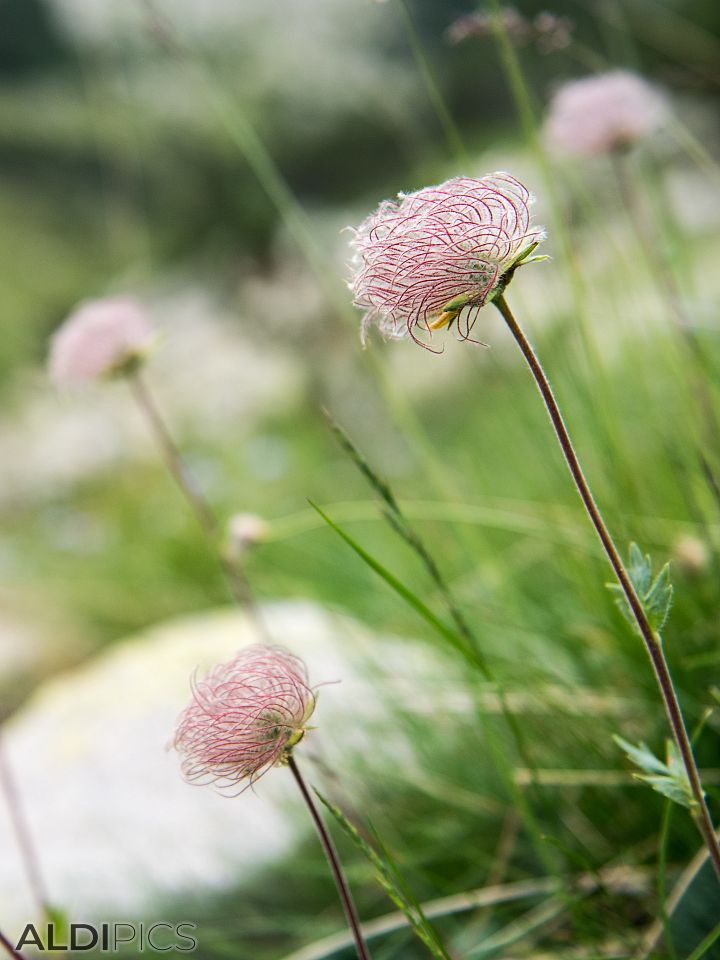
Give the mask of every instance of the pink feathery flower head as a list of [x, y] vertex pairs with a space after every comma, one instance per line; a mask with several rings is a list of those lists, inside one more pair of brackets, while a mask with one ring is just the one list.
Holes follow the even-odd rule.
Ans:
[[60, 386], [106, 378], [126, 371], [142, 359], [153, 339], [153, 332], [142, 306], [128, 296], [88, 301], [80, 305], [51, 337], [48, 366], [51, 379]]
[[630, 146], [656, 130], [661, 124], [666, 113], [666, 104], [661, 94], [639, 75], [623, 70], [617, 70], [564, 84], [556, 93], [551, 102], [544, 130], [545, 141], [554, 152], [583, 156], [604, 154]]
[[410, 334], [419, 343], [418, 330], [431, 336], [433, 331], [458, 320], [458, 328], [466, 339], [480, 309], [496, 295], [511, 275], [510, 271], [545, 237], [544, 229], [531, 225], [530, 206], [534, 199], [524, 185], [507, 173], [497, 172], [481, 178], [458, 177], [410, 194], [399, 194], [397, 200], [385, 200], [355, 231], [351, 244], [355, 252], [350, 286], [356, 306], [364, 310], [363, 335], [374, 321], [387, 336], [400, 337]]
[[228, 662], [218, 665], [202, 680], [192, 679], [193, 700], [180, 717], [173, 744], [180, 755], [182, 773], [187, 781], [200, 784], [214, 784], [225, 791], [240, 787], [239, 792], [251, 785], [267, 770], [286, 761], [293, 747], [302, 739], [316, 704], [316, 692], [309, 686], [306, 666], [302, 660], [281, 646], [256, 644], [242, 650]]

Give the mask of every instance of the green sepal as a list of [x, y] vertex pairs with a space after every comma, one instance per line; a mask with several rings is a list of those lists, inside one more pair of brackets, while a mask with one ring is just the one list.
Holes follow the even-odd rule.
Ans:
[[442, 306], [441, 312], [447, 312], [458, 311], [468, 303], [472, 295], [470, 292], [460, 294]]

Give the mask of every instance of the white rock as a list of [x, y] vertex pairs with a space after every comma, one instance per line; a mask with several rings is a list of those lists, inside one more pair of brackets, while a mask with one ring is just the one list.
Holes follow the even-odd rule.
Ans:
[[[5, 747], [52, 901], [77, 920], [138, 915], [163, 896], [233, 886], [257, 868], [287, 851], [309, 823], [288, 771], [271, 769], [252, 790], [234, 799], [218, 795], [212, 788], [187, 785], [180, 777], [178, 756], [167, 749], [177, 716], [189, 700], [189, 678], [195, 667], [208, 668], [257, 638], [254, 629], [241, 612], [229, 610], [195, 616], [159, 626], [106, 652], [90, 664], [47, 683], [5, 730]], [[313, 683], [341, 681], [321, 688], [314, 729], [296, 751], [298, 762], [311, 771], [311, 755], [319, 753], [343, 781], [368, 756], [370, 765], [413, 762], [399, 731], [393, 737], [383, 702], [391, 690], [381, 679], [401, 673], [406, 684], [413, 674], [424, 674], [433, 688], [445, 689], [438, 666], [397, 639], [374, 637], [355, 622], [308, 603], [286, 602], [262, 609], [273, 638], [305, 657]], [[4, 801], [0, 796], [0, 920], [11, 933], [35, 913]], [[411, 696], [426, 709], [432, 709], [431, 698], [413, 689]]]

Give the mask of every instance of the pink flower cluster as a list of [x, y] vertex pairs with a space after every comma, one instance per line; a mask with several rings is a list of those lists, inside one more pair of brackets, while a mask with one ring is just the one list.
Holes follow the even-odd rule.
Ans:
[[496, 11], [479, 10], [463, 16], [453, 23], [447, 31], [446, 36], [449, 41], [456, 44], [469, 39], [481, 39], [492, 38], [496, 31], [495, 20], [512, 44], [521, 47], [534, 42], [542, 53], [552, 53], [566, 48], [571, 44], [574, 25], [569, 18], [546, 12], [538, 13], [533, 20], [519, 12], [515, 7], [505, 6]]
[[558, 90], [551, 102], [544, 132], [547, 144], [554, 152], [583, 156], [599, 155], [630, 146], [659, 128], [665, 115], [665, 103], [661, 95], [641, 77], [628, 71], [618, 70], [568, 83]]
[[409, 334], [418, 341], [417, 328], [431, 336], [433, 329], [444, 325], [449, 305], [461, 297], [463, 310], [449, 309], [463, 336], [468, 336], [480, 308], [492, 297], [504, 273], [515, 263], [522, 251], [544, 239], [544, 230], [530, 225], [531, 194], [520, 182], [507, 173], [499, 172], [477, 179], [462, 176], [382, 203], [354, 232], [352, 244], [355, 253], [351, 286], [355, 304], [364, 311], [363, 334], [374, 321], [386, 335], [400, 337]]
[[215, 783], [222, 790], [230, 790], [244, 784], [237, 793], [251, 785], [272, 766], [283, 762], [294, 745], [301, 739], [315, 706], [316, 696], [308, 684], [307, 670], [302, 660], [280, 646], [257, 644], [243, 649], [231, 660], [215, 667], [205, 679], [193, 682], [193, 700], [180, 717], [173, 745], [181, 755], [183, 776], [190, 782], [201, 784]]
[[100, 379], [120, 372], [133, 362], [140, 359], [152, 341], [153, 332], [141, 305], [131, 298], [119, 297], [90, 301], [79, 306], [53, 335], [50, 346], [49, 371], [51, 379], [60, 386]]

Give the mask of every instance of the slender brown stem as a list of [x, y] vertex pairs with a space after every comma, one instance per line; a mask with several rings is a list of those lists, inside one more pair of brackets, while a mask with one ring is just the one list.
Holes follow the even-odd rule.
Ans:
[[288, 764], [305, 802], [317, 831], [335, 881], [338, 892], [347, 920], [352, 932], [359, 960], [370, 960], [370, 956], [362, 934], [359, 918], [336, 849], [315, 802], [301, 774], [293, 757], [289, 755]]
[[260, 616], [254, 596], [244, 571], [240, 565], [225, 554], [219, 543], [220, 527], [217, 517], [204, 495], [197, 486], [156, 403], [150, 388], [139, 370], [135, 370], [126, 377], [133, 396], [150, 427], [164, 461], [178, 488], [188, 503], [204, 534], [213, 553], [217, 556], [225, 574], [235, 600], [247, 609], [261, 632], [270, 640], [267, 628]]
[[709, 812], [692, 748], [659, 635], [653, 630], [623, 562], [603, 519], [584, 474], [548, 379], [534, 350], [502, 295], [494, 301], [527, 362], [542, 397], [567, 464], [578, 492], [629, 605], [651, 661], [673, 735], [682, 759], [694, 800], [693, 816], [709, 852], [716, 874], [720, 880], [720, 846]]
[[1, 731], [0, 732], [0, 786], [5, 797], [12, 826], [25, 868], [29, 885], [41, 914], [50, 916], [50, 902], [45, 885], [36, 850], [22, 807], [21, 801], [14, 777], [10, 768]]
[[20, 960], [24, 960], [23, 955], [17, 951], [9, 939], [4, 934], [0, 929], [0, 944], [7, 952], [11, 956]]
[[197, 487], [188, 469], [145, 379], [139, 371], [134, 371], [127, 379], [134, 397], [151, 427], [167, 467], [192, 509], [206, 537], [214, 544], [219, 525], [214, 512], [203, 495]]

